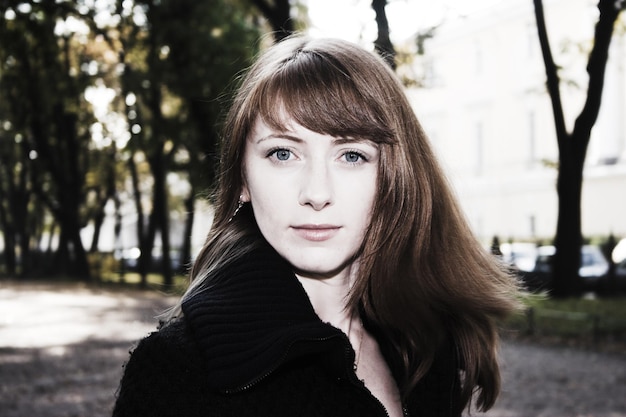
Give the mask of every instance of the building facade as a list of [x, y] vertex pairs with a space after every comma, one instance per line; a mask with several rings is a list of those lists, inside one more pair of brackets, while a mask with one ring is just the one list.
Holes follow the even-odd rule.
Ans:
[[[532, 0], [507, 0], [490, 9], [442, 24], [428, 42], [417, 64], [423, 71], [423, 88], [412, 89], [409, 93], [421, 122], [443, 162], [468, 218], [478, 236], [486, 242], [496, 235], [502, 240], [550, 240], [556, 231], [557, 205], [556, 183], [558, 155], [551, 103], [545, 86], [545, 73], [537, 32]], [[611, 47], [600, 114], [592, 133], [584, 174], [582, 209], [582, 224], [584, 237], [626, 236], [626, 81], [624, 72], [626, 61], [626, 36], [618, 26]], [[585, 67], [598, 14], [595, 0], [544, 0], [546, 23], [555, 60], [560, 67], [562, 98], [568, 130], [572, 127], [586, 96], [587, 77]]]

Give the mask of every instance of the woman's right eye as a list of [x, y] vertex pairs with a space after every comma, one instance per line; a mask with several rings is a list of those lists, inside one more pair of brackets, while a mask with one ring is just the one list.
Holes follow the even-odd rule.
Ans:
[[271, 150], [268, 156], [276, 158], [279, 161], [286, 161], [290, 159], [291, 155], [292, 154], [290, 150], [289, 150], [281, 148], [277, 149]]

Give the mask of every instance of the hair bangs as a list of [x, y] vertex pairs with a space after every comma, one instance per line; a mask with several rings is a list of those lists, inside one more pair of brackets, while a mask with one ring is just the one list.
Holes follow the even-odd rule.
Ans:
[[296, 53], [279, 67], [277, 71], [268, 77], [258, 91], [258, 114], [270, 127], [280, 130], [289, 130], [288, 122], [293, 121], [314, 132], [335, 137], [367, 139], [377, 143], [393, 143], [393, 131], [378, 100], [373, 97], [373, 93], [359, 84], [344, 66], [333, 58], [315, 51], [301, 50]]

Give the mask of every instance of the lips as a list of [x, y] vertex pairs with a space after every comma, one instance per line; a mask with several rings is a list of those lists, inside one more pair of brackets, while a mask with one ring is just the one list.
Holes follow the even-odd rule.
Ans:
[[330, 239], [336, 235], [340, 229], [340, 226], [330, 225], [310, 225], [305, 225], [292, 226], [292, 228], [298, 236], [306, 240], [316, 242], [322, 242]]

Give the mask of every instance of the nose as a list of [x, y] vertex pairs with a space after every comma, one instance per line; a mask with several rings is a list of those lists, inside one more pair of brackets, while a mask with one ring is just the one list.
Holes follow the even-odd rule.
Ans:
[[317, 161], [309, 163], [307, 169], [303, 171], [301, 189], [299, 195], [299, 201], [300, 205], [312, 207], [314, 210], [319, 211], [333, 203], [333, 190], [331, 174], [328, 165], [321, 161]]

